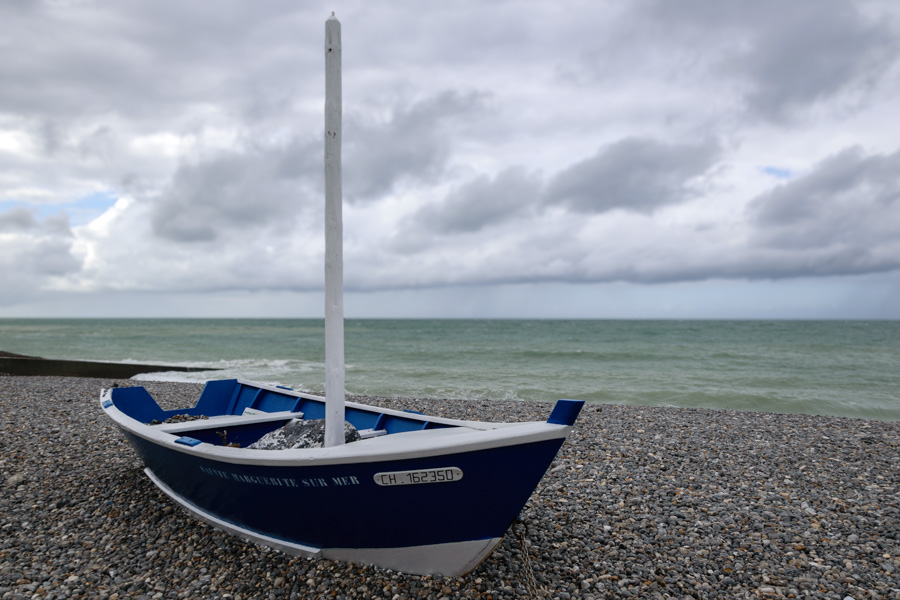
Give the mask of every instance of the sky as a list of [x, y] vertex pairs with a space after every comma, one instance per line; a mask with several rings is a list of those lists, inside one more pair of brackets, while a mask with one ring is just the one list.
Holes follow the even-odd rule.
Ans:
[[449, 318], [898, 319], [900, 310], [900, 4], [889, 0], [723, 0], [366, 2], [122, 0], [5, 0], [0, 3], [0, 317], [320, 317], [324, 315], [324, 23], [333, 10], [342, 24], [344, 281], [346, 317]]

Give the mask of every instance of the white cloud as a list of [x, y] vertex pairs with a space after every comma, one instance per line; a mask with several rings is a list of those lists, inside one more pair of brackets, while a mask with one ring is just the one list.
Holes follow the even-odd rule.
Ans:
[[3, 275], [3, 284], [0, 288], [0, 307], [21, 302], [39, 295], [44, 291], [52, 288], [59, 279], [79, 269], [80, 263], [72, 252], [73, 238], [68, 219], [64, 214], [53, 215], [42, 220], [26, 207], [14, 207], [0, 214], [0, 271]]
[[31, 153], [30, 141], [23, 131], [11, 130], [0, 130], [0, 152], [22, 156], [26, 156]]
[[129, 143], [130, 148], [136, 153], [141, 155], [158, 156], [162, 156], [170, 158], [178, 158], [182, 156], [186, 149], [190, 147], [192, 140], [169, 132], [162, 132], [149, 135], [135, 137]]

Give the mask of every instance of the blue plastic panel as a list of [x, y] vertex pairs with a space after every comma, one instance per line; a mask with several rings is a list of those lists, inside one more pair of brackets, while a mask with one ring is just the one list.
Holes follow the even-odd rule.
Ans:
[[154, 420], [164, 420], [167, 416], [163, 410], [143, 387], [124, 387], [112, 389], [111, 398], [115, 406], [121, 411], [132, 418], [143, 423], [148, 423]]
[[193, 447], [197, 445], [203, 443], [199, 440], [191, 437], [183, 436], [176, 439], [175, 442], [181, 444]]

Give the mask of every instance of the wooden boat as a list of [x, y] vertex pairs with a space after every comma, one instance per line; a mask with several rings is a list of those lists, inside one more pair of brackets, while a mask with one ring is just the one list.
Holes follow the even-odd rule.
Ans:
[[[143, 387], [115, 388], [101, 392], [101, 407], [125, 435], [145, 465], [145, 473], [165, 493], [198, 518], [224, 530], [289, 553], [358, 562], [418, 574], [461, 575], [473, 569], [494, 549], [531, 495], [573, 426], [584, 402], [560, 399], [546, 421], [516, 424], [471, 422], [402, 412], [345, 402], [344, 391], [340, 149], [341, 140], [340, 25], [333, 15], [326, 23], [325, 183], [326, 209], [325, 296], [326, 320], [326, 394], [325, 398], [278, 387], [237, 380], [208, 381], [195, 407], [164, 412]], [[270, 434], [296, 428], [324, 419], [323, 447], [268, 449], [249, 447]], [[347, 422], [357, 431], [361, 439], [345, 444]]]
[[[347, 402], [345, 419], [359, 431], [361, 440], [332, 447], [272, 450], [245, 447], [294, 419], [321, 419], [325, 414], [325, 398], [281, 388], [235, 380], [208, 381], [195, 407], [164, 411], [143, 387], [111, 388], [101, 395], [103, 409], [122, 431], [146, 466], [145, 473], [165, 493], [199, 519], [234, 534], [294, 555], [319, 556], [419, 574], [461, 575], [475, 568], [498, 544], [552, 462], [581, 409], [583, 401], [559, 400], [546, 422], [500, 423], [461, 421]], [[157, 424], [178, 415], [205, 416], [201, 419]]]

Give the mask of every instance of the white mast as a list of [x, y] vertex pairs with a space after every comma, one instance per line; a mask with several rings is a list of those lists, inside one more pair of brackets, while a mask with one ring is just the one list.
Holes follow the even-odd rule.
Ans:
[[341, 156], [342, 118], [341, 61], [341, 25], [333, 14], [325, 23], [325, 65], [326, 82], [325, 105], [325, 151], [324, 160], [325, 182], [325, 331], [326, 353], [326, 407], [325, 448], [344, 444], [345, 395], [344, 337], [343, 312], [342, 204]]

